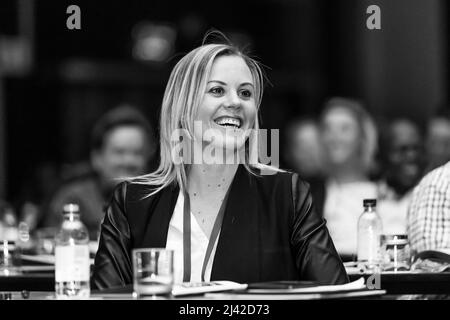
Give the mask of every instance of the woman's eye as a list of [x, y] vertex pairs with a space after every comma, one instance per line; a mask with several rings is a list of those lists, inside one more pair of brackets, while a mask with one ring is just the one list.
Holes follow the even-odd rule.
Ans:
[[252, 96], [252, 92], [249, 90], [242, 90], [240, 93], [242, 97], [246, 98], [250, 98]]
[[210, 89], [209, 92], [215, 95], [222, 95], [224, 93], [224, 89], [220, 87], [214, 87]]

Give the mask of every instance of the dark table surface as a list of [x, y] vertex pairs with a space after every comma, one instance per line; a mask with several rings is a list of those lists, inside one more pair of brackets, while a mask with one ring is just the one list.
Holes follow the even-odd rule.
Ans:
[[[448, 294], [450, 297], [450, 272], [435, 273], [391, 272], [384, 272], [380, 274], [360, 273], [349, 273], [350, 281], [354, 281], [363, 276], [370, 289], [378, 289], [385, 290], [387, 294], [395, 295], [404, 294]], [[20, 291], [24, 290], [31, 291], [54, 291], [54, 271], [50, 269], [46, 271], [31, 272], [27, 271], [17, 275], [4, 276], [0, 276], [0, 291]]]
[[379, 278], [375, 280], [376, 274], [362, 273], [349, 274], [350, 281], [353, 281], [363, 276], [366, 281], [369, 280], [370, 285], [375, 286], [376, 289], [381, 289], [386, 290], [387, 294], [450, 294], [450, 272], [434, 273], [392, 272], [382, 272], [384, 273], [378, 274]]

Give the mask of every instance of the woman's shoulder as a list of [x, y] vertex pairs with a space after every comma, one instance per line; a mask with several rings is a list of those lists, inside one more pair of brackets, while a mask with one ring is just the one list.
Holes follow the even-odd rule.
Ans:
[[[275, 199], [279, 202], [292, 203], [294, 212], [296, 212], [298, 208], [302, 208], [305, 202], [311, 203], [312, 197], [310, 184], [297, 173], [287, 170], [278, 170], [270, 174], [261, 174], [256, 176], [254, 180], [257, 182], [257, 188], [264, 198]], [[309, 207], [310, 205], [305, 206]]]
[[169, 188], [175, 188], [171, 186], [168, 186], [158, 191], [156, 186], [151, 186], [147, 184], [137, 182], [130, 180], [126, 180], [119, 183], [115, 188], [113, 193], [113, 197], [118, 201], [125, 204], [128, 203], [134, 203], [138, 202], [141, 203], [150, 202], [156, 198], [159, 197], [162, 191]]
[[291, 188], [295, 191], [297, 190], [302, 191], [309, 188], [309, 183], [305, 180], [297, 173], [292, 171], [281, 169], [269, 167], [270, 168], [259, 169], [256, 176], [255, 180], [259, 183], [265, 186], [270, 189], [279, 188], [285, 189], [287, 188]]
[[271, 166], [259, 166], [257, 167], [251, 167], [252, 171], [253, 172], [254, 172], [257, 179], [263, 182], [271, 182], [284, 179], [290, 179], [288, 178], [295, 174], [296, 173], [290, 171]]

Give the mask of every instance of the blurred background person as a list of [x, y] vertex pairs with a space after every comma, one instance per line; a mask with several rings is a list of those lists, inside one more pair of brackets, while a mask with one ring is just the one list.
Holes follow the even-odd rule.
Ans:
[[418, 125], [414, 122], [406, 118], [398, 118], [387, 122], [385, 129], [380, 132], [380, 143], [379, 156], [381, 168], [381, 177], [378, 183], [378, 213], [380, 214], [383, 224], [383, 232], [386, 234], [406, 234], [406, 223], [407, 211], [413, 189], [423, 176], [426, 163], [426, 159], [424, 149], [424, 140], [423, 133]]
[[420, 182], [413, 192], [411, 204], [408, 210], [408, 235], [413, 253], [418, 253], [428, 250], [439, 251], [450, 254], [450, 161], [445, 164], [435, 169], [426, 175]]
[[431, 117], [428, 122], [426, 142], [426, 146], [428, 157], [428, 161], [427, 172], [450, 161], [450, 109], [447, 105], [439, 108]]
[[92, 132], [91, 143], [90, 166], [89, 171], [77, 170], [77, 174], [59, 188], [51, 199], [41, 225], [43, 227], [57, 227], [62, 221], [62, 208], [65, 203], [79, 203], [81, 219], [88, 229], [91, 240], [97, 240], [100, 224], [104, 214], [104, 208], [115, 185], [125, 178], [143, 174], [148, 168], [156, 150], [156, 142], [153, 134], [153, 130], [149, 123], [140, 112], [130, 106], [120, 106], [106, 113], [95, 125]]
[[353, 260], [357, 247], [357, 221], [363, 210], [363, 199], [370, 198], [376, 198], [376, 184], [368, 179], [374, 164], [374, 157], [377, 146], [377, 130], [373, 120], [361, 103], [356, 100], [338, 97], [334, 97], [326, 102], [321, 117], [321, 134], [324, 150], [325, 178], [321, 183], [312, 185], [314, 199], [317, 204], [317, 209], [323, 213], [336, 248], [344, 260]]
[[284, 156], [287, 167], [298, 173], [305, 181], [312, 182], [321, 178], [323, 173], [323, 152], [320, 137], [320, 132], [318, 123], [314, 118], [306, 116], [301, 118], [296, 118], [287, 125], [285, 137], [285, 141]]

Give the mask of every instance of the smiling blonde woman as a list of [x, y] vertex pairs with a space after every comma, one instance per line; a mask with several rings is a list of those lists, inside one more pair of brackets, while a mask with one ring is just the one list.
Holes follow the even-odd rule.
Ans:
[[[175, 282], [194, 282], [218, 280], [228, 280], [246, 283], [274, 280], [310, 280], [330, 284], [344, 283], [348, 281], [347, 275], [326, 228], [325, 221], [315, 213], [308, 185], [293, 174], [250, 160], [249, 153], [259, 142], [246, 137], [249, 129], [259, 129], [258, 114], [263, 92], [263, 76], [258, 63], [230, 44], [205, 44], [193, 50], [180, 60], [171, 73], [163, 99], [160, 123], [160, 166], [156, 171], [121, 184], [117, 187], [102, 224], [99, 248], [96, 256], [92, 285], [96, 290], [132, 284], [131, 251], [136, 248], [161, 247], [175, 250]], [[223, 152], [224, 158], [231, 157], [244, 150], [245, 159], [238, 163], [226, 158], [224, 164], [188, 163], [175, 164], [171, 154], [177, 143], [171, 139], [174, 130], [187, 130], [190, 145], [201, 150], [210, 147], [234, 152]], [[213, 129], [219, 134], [208, 139], [196, 133], [193, 126], [197, 123], [208, 129]]]

